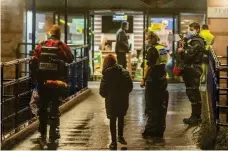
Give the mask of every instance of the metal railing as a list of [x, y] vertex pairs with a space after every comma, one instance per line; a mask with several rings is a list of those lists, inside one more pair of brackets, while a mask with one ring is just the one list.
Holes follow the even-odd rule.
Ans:
[[[221, 113], [223, 113], [227, 114], [228, 112], [228, 66], [228, 56], [217, 56], [214, 50], [211, 47], [210, 51], [209, 56], [208, 79], [208, 83], [207, 86], [208, 94], [208, 98], [212, 106], [213, 112], [213, 117], [214, 121], [216, 124], [217, 130], [219, 130], [220, 126], [228, 126], [228, 121], [226, 118], [225, 122], [222, 122], [221, 117]], [[223, 58], [224, 60], [225, 58], [227, 63], [226, 64], [222, 64], [220, 60]], [[221, 101], [226, 101], [226, 105], [221, 105]], [[226, 96], [226, 99], [222, 98], [221, 96]], [[226, 72], [226, 76], [222, 76], [222, 74], [225, 74]], [[224, 80], [226, 81], [225, 83], [220, 80]], [[225, 87], [221, 87], [225, 85], [223, 84], [227, 85]], [[228, 51], [228, 46], [227, 48], [227, 53]]]
[[[19, 131], [35, 121], [36, 120], [34, 116], [31, 112], [29, 105], [33, 88], [30, 73], [23, 75], [21, 72], [22, 64], [29, 64], [31, 57], [26, 58], [18, 59], [12, 61], [6, 62], [1, 63], [1, 142]], [[68, 90], [63, 102], [67, 101], [73, 96], [77, 95], [77, 93], [87, 88], [88, 84], [88, 45], [84, 45], [82, 46], [78, 46], [73, 48], [75, 59], [72, 63], [66, 64], [68, 71], [67, 84], [68, 82]], [[7, 79], [4, 74], [8, 70], [14, 70], [14, 75], [15, 74], [14, 78]], [[78, 56], [78, 50], [81, 53]]]

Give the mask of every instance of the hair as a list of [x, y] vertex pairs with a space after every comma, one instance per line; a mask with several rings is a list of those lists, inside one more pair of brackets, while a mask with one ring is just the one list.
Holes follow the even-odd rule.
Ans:
[[114, 55], [110, 54], [106, 55], [108, 56], [105, 56], [103, 63], [103, 70], [107, 68], [116, 64], [117, 62], [116, 57]]
[[197, 28], [200, 32], [200, 24], [196, 22], [194, 22], [190, 24], [189, 27], [192, 27], [197, 30]]
[[55, 24], [55, 26], [54, 24], [50, 30], [50, 34], [53, 36], [57, 36], [56, 37], [60, 38], [61, 32], [61, 27], [57, 24]]
[[205, 30], [209, 29], [208, 25], [204, 24], [203, 26], [202, 24], [202, 29]]
[[151, 31], [148, 31], [147, 34], [151, 39], [154, 38], [155, 38], [157, 42], [160, 41], [160, 37], [159, 39], [158, 35]]
[[129, 23], [127, 21], [123, 21], [121, 24], [122, 29], [123, 28], [126, 27]]

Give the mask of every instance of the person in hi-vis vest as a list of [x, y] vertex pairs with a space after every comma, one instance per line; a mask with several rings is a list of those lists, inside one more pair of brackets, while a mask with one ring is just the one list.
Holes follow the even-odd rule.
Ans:
[[145, 128], [144, 132], [142, 133], [143, 137], [163, 137], [164, 132], [166, 127], [166, 117], [168, 102], [169, 95], [167, 89], [166, 69], [166, 65], [168, 61], [168, 50], [162, 45], [158, 44], [159, 37], [154, 33], [152, 32], [148, 32], [146, 36], [148, 43], [146, 58], [147, 62], [145, 69], [145, 75], [141, 83], [141, 87], [145, 87], [145, 103], [146, 101], [145, 110], [145, 114], [148, 118]]
[[206, 81], [207, 78], [207, 74], [208, 70], [207, 71], [208, 65], [208, 63], [209, 59], [208, 61], [209, 49], [212, 44], [213, 46], [214, 40], [214, 35], [212, 34], [211, 33], [209, 29], [208, 25], [204, 25], [203, 24], [202, 29], [200, 33], [200, 36], [205, 39], [206, 43], [206, 51], [204, 55], [202, 67], [203, 71], [201, 78], [201, 82]]

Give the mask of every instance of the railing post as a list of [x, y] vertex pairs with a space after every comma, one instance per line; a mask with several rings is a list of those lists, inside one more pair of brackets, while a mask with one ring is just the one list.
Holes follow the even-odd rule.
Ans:
[[3, 120], [3, 102], [2, 104], [3, 100], [4, 90], [3, 84], [4, 78], [3, 70], [4, 72], [4, 66], [2, 63], [1, 70], [1, 143], [2, 141], [3, 134], [4, 132], [3, 123], [2, 118]]
[[67, 43], [68, 38], [67, 40], [68, 36], [68, 24], [67, 26], [68, 22], [68, 0], [65, 0], [65, 8], [64, 6], [65, 13], [64, 11], [65, 15], [64, 17], [65, 19], [65, 23], [64, 27], [65, 31], [65, 36], [64, 34], [65, 37], [64, 38], [66, 45]]
[[[216, 68], [216, 75], [217, 81], [215, 82], [218, 82], [214, 84], [216, 84], [216, 124], [217, 126], [220, 122], [220, 115], [219, 117], [220, 113], [220, 110], [218, 106], [220, 102], [220, 89], [219, 91], [220, 85], [220, 73], [219, 69]], [[217, 131], [221, 130], [220, 129], [218, 125], [217, 127]]]
[[19, 61], [15, 66], [15, 78], [17, 81], [17, 82], [14, 87], [14, 89], [15, 93], [14, 91], [15, 99], [15, 132], [19, 131], [17, 129], [18, 124], [17, 126], [18, 122], [18, 110], [19, 96], [18, 98], [19, 90], [19, 81], [18, 83], [19, 75]]
[[[228, 66], [228, 47], [227, 45], [226, 52], [226, 63]], [[228, 107], [228, 94], [226, 97], [226, 104]], [[228, 79], [226, 79], [226, 88], [228, 88]], [[226, 115], [226, 122], [228, 122], [228, 112]], [[226, 72], [228, 78], [228, 69]]]
[[86, 47], [84, 51], [85, 51], [85, 55], [84, 56], [88, 58], [82, 62], [84, 62], [84, 67], [83, 71], [84, 73], [83, 84], [83, 88], [87, 88], [88, 84], [88, 80], [89, 74], [88, 76], [89, 62], [89, 54], [88, 50], [89, 52], [89, 47]]
[[80, 51], [80, 57], [83, 58], [83, 52], [82, 54], [83, 48], [81, 48]]
[[36, 0], [32, 0], [32, 48], [34, 51], [35, 47], [35, 45], [36, 41], [35, 43], [36, 39]]

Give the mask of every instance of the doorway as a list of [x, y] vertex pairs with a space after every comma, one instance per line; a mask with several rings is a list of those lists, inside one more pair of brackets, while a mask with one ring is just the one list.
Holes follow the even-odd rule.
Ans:
[[178, 15], [169, 16], [165, 16], [159, 15], [158, 16], [154, 15], [149, 15], [147, 21], [147, 27], [148, 31], [151, 31], [155, 33], [159, 36], [160, 40], [160, 42], [159, 43], [165, 46], [169, 51], [169, 60], [166, 67], [167, 71], [167, 77], [171, 83], [171, 81], [179, 82], [178, 81], [180, 80], [174, 76], [172, 71], [176, 61], [176, 57], [177, 43], [179, 41], [179, 37], [178, 32], [179, 34], [179, 29], [178, 25], [179, 25]]

